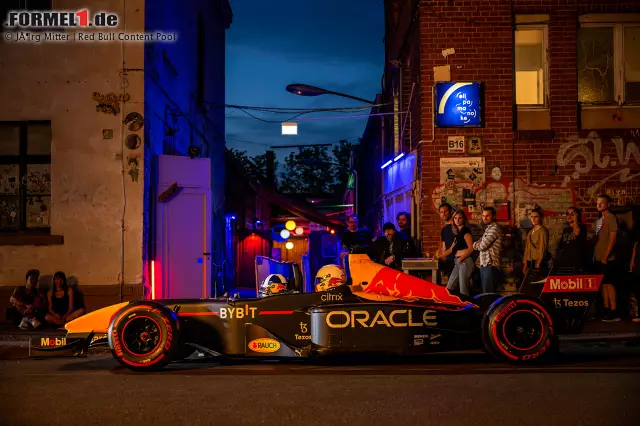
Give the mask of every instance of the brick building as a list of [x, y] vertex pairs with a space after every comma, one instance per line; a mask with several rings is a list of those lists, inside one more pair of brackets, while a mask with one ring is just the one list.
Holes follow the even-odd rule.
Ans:
[[[386, 111], [409, 113], [383, 116], [382, 133], [384, 147], [380, 165], [391, 163], [382, 170], [386, 182], [397, 181], [395, 168], [405, 168], [405, 193], [410, 195], [395, 201], [399, 188], [382, 189], [384, 220], [395, 221], [394, 211], [411, 209], [414, 214], [414, 233], [422, 242], [423, 254], [435, 252], [441, 226], [436, 207], [443, 201], [465, 209], [473, 222], [479, 224], [482, 205], [494, 205], [509, 235], [503, 268], [509, 273], [519, 268], [519, 237], [531, 226], [526, 215], [535, 204], [541, 206], [546, 214], [545, 225], [550, 228], [553, 244], [560, 235], [567, 206], [576, 205], [585, 210], [587, 223], [595, 219], [595, 200], [598, 193], [607, 192], [618, 207], [619, 217], [628, 220], [630, 207], [640, 203], [640, 58], [635, 52], [640, 51], [640, 3], [632, 0], [567, 1], [559, 0], [480, 0], [402, 1], [386, 0], [385, 4], [386, 26], [386, 55], [382, 98]], [[481, 82], [484, 89], [483, 126], [471, 128], [444, 128], [434, 126], [434, 87], [437, 82]], [[449, 148], [450, 136], [464, 140], [464, 152], [456, 153]]]
[[[190, 2], [186, 5], [169, 1], [101, 1], [99, 10], [117, 15], [118, 27], [107, 32], [133, 34], [161, 32], [178, 36], [178, 42], [136, 42], [119, 40], [101, 42], [45, 41], [45, 31], [31, 32], [42, 37], [39, 42], [16, 39], [20, 31], [3, 27], [0, 45], [0, 174], [0, 303], [5, 307], [14, 286], [23, 284], [27, 269], [40, 269], [42, 286], [49, 287], [54, 272], [60, 269], [80, 285], [90, 310], [126, 299], [168, 295], [171, 278], [186, 272], [197, 274], [195, 294], [207, 291], [212, 277], [205, 253], [222, 252], [224, 225], [224, 113], [220, 108], [208, 108], [208, 104], [224, 104], [225, 30], [231, 25], [231, 11], [228, 0]], [[2, 23], [9, 10], [89, 10], [89, 17], [98, 12], [85, 2], [74, 0], [2, 1], [0, 13]], [[183, 191], [161, 201], [158, 197], [176, 181]], [[76, 27], [56, 32], [71, 35], [80, 29]], [[153, 288], [152, 276], [157, 280], [158, 288]], [[189, 211], [200, 216], [188, 217]]]

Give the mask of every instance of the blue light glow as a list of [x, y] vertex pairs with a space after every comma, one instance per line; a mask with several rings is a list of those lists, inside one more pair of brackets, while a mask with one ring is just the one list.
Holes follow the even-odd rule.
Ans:
[[435, 118], [435, 127], [482, 127], [484, 124], [483, 113], [482, 84], [478, 82], [442, 82], [436, 83], [435, 90], [436, 105]]
[[390, 160], [388, 161], [381, 166], [381, 169], [383, 169], [389, 165], [394, 161], [392, 160]]
[[397, 161], [402, 158], [405, 154], [406, 153], [400, 153], [399, 155], [395, 157], [393, 161], [395, 161], [393, 162]]

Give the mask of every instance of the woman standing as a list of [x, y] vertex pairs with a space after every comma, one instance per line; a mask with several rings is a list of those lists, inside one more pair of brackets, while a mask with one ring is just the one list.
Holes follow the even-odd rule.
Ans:
[[525, 249], [523, 260], [523, 274], [532, 269], [539, 269], [544, 276], [548, 275], [548, 253], [549, 233], [547, 228], [543, 226], [543, 213], [541, 208], [537, 207], [531, 211], [530, 216], [533, 226], [532, 230], [528, 234], [526, 238]]
[[454, 268], [451, 273], [447, 285], [447, 289], [451, 291], [459, 289], [460, 293], [469, 296], [470, 278], [474, 269], [474, 264], [470, 256], [473, 252], [473, 241], [470, 229], [467, 226], [467, 219], [463, 210], [457, 210], [453, 215], [452, 231], [454, 235], [452, 246], [442, 255], [446, 257], [452, 254], [454, 257]]
[[575, 273], [586, 273], [590, 272], [590, 262], [591, 252], [589, 242], [587, 236], [587, 230], [586, 226], [582, 224], [582, 211], [576, 207], [569, 207], [566, 213], [567, 227], [564, 231], [558, 247], [556, 266], [563, 268], [572, 268]]

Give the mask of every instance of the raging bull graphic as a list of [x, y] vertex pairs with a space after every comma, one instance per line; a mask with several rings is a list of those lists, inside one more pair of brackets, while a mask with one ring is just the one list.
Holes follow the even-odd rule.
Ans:
[[366, 255], [351, 255], [350, 265], [352, 280], [356, 288], [354, 293], [375, 294], [409, 302], [424, 301], [460, 306], [473, 305], [452, 294], [444, 287], [378, 264], [371, 263]]

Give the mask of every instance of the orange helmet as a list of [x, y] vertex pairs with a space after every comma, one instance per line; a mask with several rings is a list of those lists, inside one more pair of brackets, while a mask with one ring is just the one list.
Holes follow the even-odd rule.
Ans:
[[333, 264], [329, 264], [320, 268], [317, 273], [315, 279], [315, 291], [325, 291], [332, 287], [340, 286], [345, 284], [347, 280], [344, 269], [337, 265]]

